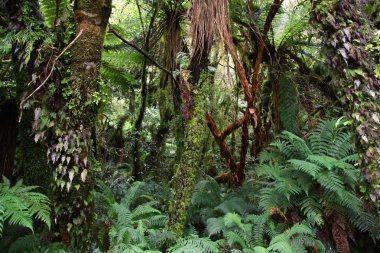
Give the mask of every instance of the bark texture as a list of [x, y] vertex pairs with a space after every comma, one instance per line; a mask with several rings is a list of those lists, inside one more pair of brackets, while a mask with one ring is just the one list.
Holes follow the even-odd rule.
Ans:
[[18, 109], [17, 104], [11, 101], [0, 104], [0, 166], [0, 171], [2, 175], [8, 178], [11, 177], [14, 170], [14, 165], [16, 149], [17, 133], [17, 129], [18, 125], [17, 121], [18, 117]]
[[[93, 152], [93, 136], [95, 124], [94, 123], [97, 113], [94, 98], [98, 89], [98, 80], [101, 61], [101, 55], [105, 33], [109, 17], [111, 13], [111, 0], [76, 0], [74, 3], [74, 18], [76, 34], [76, 40], [71, 50], [71, 80], [70, 87], [73, 94], [67, 102], [67, 113], [69, 116], [63, 130], [64, 135], [58, 141], [58, 146], [61, 139], [67, 142], [74, 136], [80, 137], [80, 144], [76, 148], [75, 153], [71, 154], [73, 158], [67, 162], [67, 167], [63, 161], [56, 170], [61, 183], [63, 186], [71, 184], [72, 179], [69, 180], [65, 174], [66, 170], [76, 174], [72, 184], [79, 185], [79, 189], [67, 187], [67, 192], [61, 189], [57, 189], [58, 196], [56, 200], [57, 218], [63, 243], [79, 245], [82, 249], [86, 249], [91, 243], [91, 233], [93, 218], [93, 205], [90, 197], [90, 193], [94, 186], [93, 173], [94, 175], [94, 164], [95, 160]], [[55, 151], [51, 151], [53, 155]]]

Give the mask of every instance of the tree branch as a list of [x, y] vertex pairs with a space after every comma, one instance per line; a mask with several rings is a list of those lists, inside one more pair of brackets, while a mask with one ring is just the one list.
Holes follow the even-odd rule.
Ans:
[[172, 78], [175, 83], [178, 83], [172, 72], [160, 64], [156, 61], [144, 50], [138, 47], [138, 46], [131, 42], [125, 39], [118, 33], [113, 29], [111, 25], [109, 25], [109, 32], [113, 34], [118, 38], [124, 43], [133, 48], [141, 54], [147, 59], [154, 65], [160, 69], [165, 72]]
[[264, 26], [263, 34], [260, 40], [260, 45], [258, 51], [257, 57], [255, 62], [254, 73], [252, 79], [252, 94], [253, 98], [255, 98], [255, 94], [257, 90], [258, 84], [258, 80], [261, 68], [260, 69], [262, 62], [263, 58], [263, 54], [265, 46], [265, 40], [267, 39], [267, 35], [270, 28], [273, 20], [279, 9], [283, 1], [284, 0], [274, 0], [273, 4], [272, 4], [267, 16]]
[[210, 130], [214, 137], [216, 142], [220, 148], [221, 154], [221, 155], [225, 160], [227, 164], [227, 165], [230, 169], [231, 173], [232, 174], [234, 183], [237, 183], [235, 179], [235, 175], [237, 175], [238, 171], [238, 167], [232, 154], [225, 140], [221, 138], [221, 133], [216, 124], [216, 123], [210, 114], [206, 112], [206, 116], [205, 114], [207, 124]]

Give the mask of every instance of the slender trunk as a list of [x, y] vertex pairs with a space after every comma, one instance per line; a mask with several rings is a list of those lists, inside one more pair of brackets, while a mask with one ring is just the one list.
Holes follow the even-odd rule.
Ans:
[[[135, 180], [142, 180], [142, 171], [140, 157], [140, 140], [141, 136], [140, 134], [144, 118], [147, 105], [148, 90], [147, 85], [147, 72], [148, 62], [147, 58], [144, 58], [143, 70], [142, 73], [141, 94], [139, 111], [134, 126], [135, 134], [134, 136], [133, 154], [132, 153], [133, 159], [133, 176]], [[150, 48], [150, 39], [153, 26], [158, 10], [158, 5], [156, 4], [153, 14], [151, 18], [148, 30], [146, 34], [145, 42], [144, 47], [145, 52], [149, 54]], [[140, 17], [141, 19], [141, 12]]]
[[[189, 68], [191, 77], [189, 77], [187, 71], [181, 74], [180, 86], [182, 101], [182, 112], [185, 119], [185, 130], [184, 149], [174, 175], [172, 182], [172, 191], [169, 209], [169, 220], [167, 226], [171, 230], [179, 237], [182, 235], [186, 220], [186, 214], [191, 202], [191, 196], [194, 190], [195, 185], [200, 172], [202, 162], [201, 158], [202, 154], [203, 140], [205, 128], [205, 122], [204, 118], [205, 112], [206, 90], [202, 85], [201, 73], [206, 70], [209, 63], [208, 58], [212, 43], [212, 41], [208, 41], [202, 37], [196, 37], [201, 39], [201, 42], [193, 40], [192, 44], [193, 48], [193, 54], [190, 60], [190, 64]], [[192, 25], [197, 25], [197, 22], [212, 22], [210, 17], [206, 17], [200, 21], [195, 19], [192, 15]], [[193, 14], [199, 14], [200, 9], [193, 8]], [[202, 0], [192, 3], [199, 7]], [[200, 45], [204, 45], [203, 47], [197, 48]]]
[[[161, 166], [162, 160], [160, 157], [165, 151], [165, 147], [166, 139], [170, 129], [170, 125], [175, 116], [176, 115], [180, 115], [180, 96], [178, 92], [178, 85], [167, 72], [163, 72], [160, 79], [159, 90], [159, 97], [158, 102], [160, 114], [160, 124], [157, 131], [153, 136], [152, 146], [152, 150], [148, 158], [148, 164], [154, 171], [155, 176], [157, 179], [161, 178], [165, 173], [168, 179], [173, 174], [163, 171], [164, 168]], [[165, 68], [171, 72], [174, 72], [177, 68], [176, 58], [181, 49], [181, 38], [180, 15], [177, 9], [175, 9], [166, 11], [166, 33], [164, 38], [163, 55], [163, 64]], [[182, 139], [182, 124], [174, 124], [176, 143], [180, 143]], [[177, 149], [177, 153], [181, 153], [181, 149], [178, 144]]]

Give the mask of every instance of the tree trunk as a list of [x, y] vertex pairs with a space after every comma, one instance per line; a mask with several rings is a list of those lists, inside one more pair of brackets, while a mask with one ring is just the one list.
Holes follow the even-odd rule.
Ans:
[[[142, 124], [144, 119], [147, 105], [148, 92], [147, 81], [147, 73], [148, 61], [145, 57], [144, 61], [142, 73], [141, 92], [140, 105], [138, 113], [137, 118], [134, 125], [134, 130], [135, 132], [133, 138], [134, 142], [133, 149], [133, 172], [132, 174], [135, 180], [142, 180], [142, 171], [140, 157], [140, 140], [141, 136], [140, 133], [142, 128]], [[158, 5], [156, 5], [151, 18], [148, 30], [146, 34], [145, 42], [144, 47], [145, 52], [149, 54], [150, 48], [150, 39], [153, 26], [156, 16], [158, 9]]]
[[[67, 162], [67, 171], [74, 173], [73, 187], [75, 184], [80, 188], [68, 187], [67, 192], [57, 188], [58, 197], [56, 205], [58, 211], [57, 216], [63, 243], [68, 244], [74, 244], [84, 249], [90, 245], [93, 239], [91, 235], [91, 229], [94, 216], [93, 211], [93, 205], [90, 194], [94, 186], [94, 164], [95, 160], [93, 152], [92, 137], [94, 126], [94, 120], [97, 114], [97, 106], [94, 100], [94, 96], [98, 90], [98, 80], [101, 61], [101, 55], [106, 28], [111, 11], [111, 0], [76, 0], [74, 3], [74, 19], [77, 39], [73, 45], [71, 53], [72, 54], [71, 71], [71, 85], [72, 95], [67, 103], [68, 122], [65, 131], [65, 137], [72, 138], [73, 135], [79, 137], [80, 141], [72, 155], [73, 158]], [[60, 174], [59, 167], [56, 171], [63, 182], [60, 187], [69, 185], [70, 182], [65, 174]], [[61, 164], [65, 168], [64, 160]]]
[[[204, 118], [205, 112], [206, 91], [202, 85], [201, 75], [207, 68], [209, 62], [208, 58], [212, 41], [201, 41], [206, 45], [200, 48], [195, 48], [200, 43], [193, 40], [192, 44], [193, 48], [193, 54], [190, 60], [190, 64], [189, 68], [191, 77], [185, 72], [181, 74], [180, 86], [182, 101], [182, 109], [183, 117], [188, 120], [185, 123], [185, 130], [184, 149], [172, 181], [172, 192], [170, 202], [168, 228], [174, 232], [179, 237], [182, 235], [186, 220], [186, 214], [191, 202], [191, 196], [194, 190], [198, 175], [199, 177], [202, 160], [202, 154], [203, 140], [205, 128], [205, 122]], [[206, 16], [204, 20], [196, 20], [193, 15], [192, 20], [192, 25], [197, 24], [194, 22], [213, 22], [211, 18]], [[193, 14], [198, 12], [193, 9]], [[205, 38], [197, 37], [203, 40]]]
[[17, 130], [18, 108], [17, 104], [10, 101], [0, 104], [0, 157], [0, 171], [2, 175], [8, 178], [12, 176], [14, 169], [15, 156], [16, 148], [17, 134]]

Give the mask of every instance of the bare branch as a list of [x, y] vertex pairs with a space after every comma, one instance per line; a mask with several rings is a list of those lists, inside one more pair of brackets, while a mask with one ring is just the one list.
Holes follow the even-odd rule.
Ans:
[[131, 42], [125, 39], [118, 33], [113, 29], [111, 25], [109, 25], [109, 32], [113, 34], [123, 42], [129, 46], [133, 48], [141, 54], [153, 64], [160, 69], [165, 72], [172, 78], [175, 83], [178, 83], [172, 72], [160, 64], [156, 61], [144, 50], [138, 47], [138, 46]]

